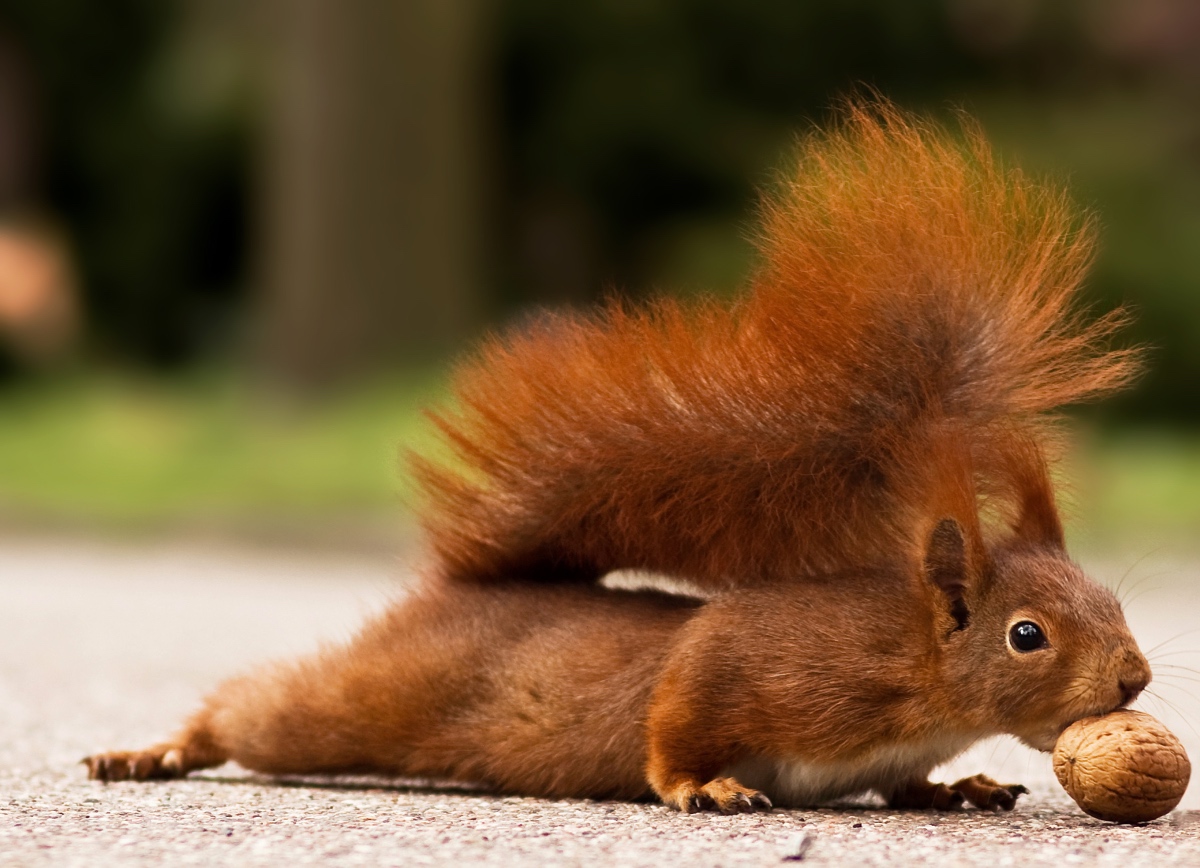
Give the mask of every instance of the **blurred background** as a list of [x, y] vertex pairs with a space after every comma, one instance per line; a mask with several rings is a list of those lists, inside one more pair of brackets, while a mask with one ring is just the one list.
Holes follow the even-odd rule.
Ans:
[[1099, 310], [1125, 302], [1138, 313], [1129, 339], [1152, 346], [1149, 371], [1136, 390], [1080, 415], [1082, 446], [1074, 461], [1076, 540], [1095, 551], [1185, 550], [1197, 541], [1200, 518], [1200, 6], [1190, 0], [572, 0], [0, 0], [0, 532], [192, 533], [310, 545], [390, 548], [406, 537], [409, 491], [399, 450], [429, 444], [420, 409], [441, 396], [451, 360], [482, 333], [541, 308], [585, 305], [604, 294], [732, 292], [754, 264], [747, 238], [757, 195], [797, 133], [824, 118], [839, 95], [866, 83], [907, 107], [943, 115], [961, 105], [977, 116], [1006, 159], [1064, 182], [1102, 218], [1104, 244], [1088, 289]]

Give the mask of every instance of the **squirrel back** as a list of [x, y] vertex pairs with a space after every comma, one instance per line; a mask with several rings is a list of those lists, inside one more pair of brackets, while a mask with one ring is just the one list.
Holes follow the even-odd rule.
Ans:
[[707, 590], [792, 580], [850, 567], [919, 559], [941, 520], [954, 519], [972, 559], [1013, 541], [1062, 547], [1062, 533], [1049, 473], [1057, 451], [1053, 410], [1124, 386], [1136, 370], [1136, 353], [1108, 347], [1122, 313], [1085, 321], [1075, 299], [1093, 249], [1094, 226], [1061, 192], [998, 164], [977, 126], [965, 120], [963, 138], [879, 102], [847, 104], [839, 124], [802, 141], [791, 170], [764, 203], [757, 239], [761, 262], [747, 292], [733, 302], [660, 300], [637, 308], [613, 301], [593, 314], [548, 314], [525, 330], [492, 338], [457, 372], [454, 407], [433, 415], [454, 455], [448, 463], [413, 457], [427, 501], [423, 519], [441, 576], [462, 580], [594, 580], [613, 569], [642, 569], [679, 576]]

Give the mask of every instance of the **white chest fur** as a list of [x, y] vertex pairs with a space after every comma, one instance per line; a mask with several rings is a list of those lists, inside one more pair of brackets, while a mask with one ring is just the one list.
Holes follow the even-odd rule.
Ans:
[[825, 763], [793, 759], [756, 758], [738, 763], [723, 772], [745, 785], [765, 792], [777, 806], [810, 806], [871, 790], [887, 795], [903, 784], [916, 780], [924, 780], [934, 767], [952, 759], [976, 741], [979, 736], [955, 734], [923, 742], [886, 744], [848, 762]]

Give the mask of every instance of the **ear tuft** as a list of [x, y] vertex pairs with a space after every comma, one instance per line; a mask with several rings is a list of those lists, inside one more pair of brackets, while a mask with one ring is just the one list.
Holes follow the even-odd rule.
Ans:
[[939, 521], [931, 533], [924, 560], [925, 577], [946, 596], [949, 604], [949, 612], [956, 624], [955, 630], [961, 630], [969, 626], [970, 614], [965, 599], [969, 568], [963, 532], [958, 522], [948, 517]]
[[1047, 484], [1040, 489], [1026, 494], [1022, 501], [1018, 518], [1014, 527], [1014, 532], [1018, 538], [1042, 547], [1051, 548], [1061, 551], [1065, 549], [1064, 531], [1054, 501], [1053, 495]]

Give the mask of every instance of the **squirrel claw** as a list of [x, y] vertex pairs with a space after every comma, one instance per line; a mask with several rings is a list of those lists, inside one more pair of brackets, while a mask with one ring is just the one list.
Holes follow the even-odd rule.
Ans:
[[751, 791], [750, 800], [755, 807], [768, 810], [773, 809], [773, 803], [765, 794], [757, 791]]

